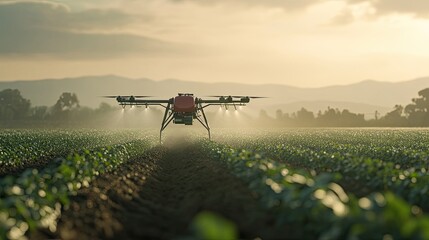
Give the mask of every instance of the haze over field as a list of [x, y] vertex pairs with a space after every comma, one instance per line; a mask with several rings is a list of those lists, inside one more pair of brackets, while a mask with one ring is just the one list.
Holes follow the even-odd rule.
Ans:
[[429, 86], [429, 78], [416, 79], [398, 83], [371, 81], [364, 81], [354, 84], [330, 86], [318, 88], [300, 88], [291, 86], [270, 84], [253, 85], [236, 83], [214, 83], [194, 82], [170, 79], [171, 80], [156, 81], [149, 79], [133, 79], [111, 75], [106, 76], [91, 76], [63, 79], [51, 79], [28, 81], [22, 81], [0, 82], [0, 89], [18, 89], [24, 97], [28, 98], [34, 106], [51, 106], [55, 103], [62, 92], [71, 92], [76, 93], [81, 105], [96, 108], [102, 101], [113, 105], [117, 104], [114, 99], [99, 98], [105, 95], [125, 95], [129, 94], [140, 95], [150, 95], [167, 99], [175, 95], [179, 92], [192, 92], [198, 97], [223, 94], [240, 95], [253, 95], [270, 96], [266, 99], [259, 99], [250, 103], [245, 111], [250, 113], [259, 114], [259, 110], [264, 109], [272, 116], [278, 109], [289, 113], [298, 111], [303, 107], [314, 112], [331, 108], [347, 109], [353, 112], [364, 113], [367, 118], [373, 118], [375, 110], [382, 114], [391, 111], [396, 104], [408, 105], [412, 98], [417, 96], [418, 91]]
[[115, 74], [131, 78], [170, 79], [181, 79], [203, 83], [216, 82], [228, 82], [252, 84], [280, 84], [301, 87], [317, 87], [356, 83], [366, 79], [396, 82], [429, 75], [429, 34], [429, 2], [425, 0], [263, 0], [239, 0], [235, 1], [215, 0], [206, 1], [186, 0], [98, 0], [94, 1], [54, 0], [44, 1], [0, 0], [0, 80], [39, 79]]
[[122, 239], [429, 239], [429, 0], [0, 0], [0, 239]]

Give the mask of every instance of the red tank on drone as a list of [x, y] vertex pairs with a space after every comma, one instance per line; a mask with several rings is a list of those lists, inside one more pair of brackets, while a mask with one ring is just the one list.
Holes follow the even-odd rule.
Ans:
[[196, 111], [196, 104], [195, 99], [192, 94], [180, 94], [180, 93], [174, 98], [172, 110], [175, 114], [174, 118], [173, 120], [174, 124], [179, 124], [192, 125], [194, 116], [194, 112]]

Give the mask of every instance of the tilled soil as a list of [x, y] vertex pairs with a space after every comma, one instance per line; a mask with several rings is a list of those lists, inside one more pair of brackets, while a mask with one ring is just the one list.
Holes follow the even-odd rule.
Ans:
[[[169, 145], [152, 148], [147, 154], [125, 164], [115, 172], [102, 176], [92, 183], [90, 187], [81, 190], [78, 195], [74, 198], [70, 208], [63, 213], [58, 225], [57, 234], [48, 237], [66, 239], [169, 239], [186, 237], [192, 234], [190, 227], [192, 220], [197, 213], [206, 210], [214, 212], [236, 223], [241, 238], [252, 239], [257, 237], [268, 238], [287, 237], [287, 229], [272, 227], [270, 215], [262, 210], [256, 198], [244, 184], [229, 173], [222, 164], [208, 159], [202, 151], [190, 143], [183, 143], [179, 145]], [[40, 232], [32, 238], [40, 238]]]

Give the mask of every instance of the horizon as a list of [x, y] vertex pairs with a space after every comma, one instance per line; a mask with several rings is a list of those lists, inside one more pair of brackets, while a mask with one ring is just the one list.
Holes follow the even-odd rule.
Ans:
[[415, 79], [396, 83], [371, 80], [365, 80], [357, 83], [308, 88], [299, 87], [282, 84], [268, 84], [228, 83], [209, 83], [174, 79], [156, 80], [145, 78], [133, 79], [115, 75], [105, 75], [103, 76], [83, 76], [78, 79], [71, 78], [59, 79], [43, 79], [39, 80], [0, 82], [2, 88], [18, 89], [24, 97], [29, 99], [34, 106], [49, 106], [58, 100], [58, 96], [64, 92], [76, 93], [81, 104], [93, 108], [98, 107], [101, 102], [115, 103], [115, 101], [106, 101], [96, 96], [108, 96], [147, 95], [165, 98], [175, 97], [178, 92], [187, 92], [192, 93], [197, 97], [203, 97], [217, 95], [265, 96], [269, 98], [252, 102], [245, 111], [256, 115], [260, 109], [266, 109], [272, 114], [279, 109], [289, 112], [295, 112], [303, 107], [313, 111], [323, 110], [329, 107], [341, 109], [347, 109], [359, 113], [373, 113], [376, 109], [380, 113], [385, 113], [389, 111], [396, 105], [407, 105], [417, 96], [419, 91], [429, 86], [429, 77]]
[[125, 78], [129, 80], [146, 80], [156, 82], [175, 81], [192, 83], [215, 84], [240, 84], [254, 86], [274, 86], [278, 85], [281, 86], [297, 88], [302, 89], [314, 89], [330, 87], [338, 87], [354, 85], [363, 83], [367, 82], [388, 83], [394, 84], [399, 83], [404, 83], [412, 81], [417, 81], [423, 79], [429, 78], [429, 76], [422, 76], [404, 80], [396, 81], [384, 81], [373, 79], [365, 79], [355, 82], [348, 83], [342, 84], [335, 84], [319, 86], [314, 86], [303, 87], [295, 85], [291, 85], [282, 83], [257, 83], [235, 82], [226, 82], [222, 81], [216, 82], [203, 82], [195, 80], [182, 79], [172, 78], [158, 79], [154, 79], [146, 77], [137, 77], [137, 78], [114, 74], [105, 74], [101, 75], [85, 75], [65, 77], [50, 77], [38, 79], [26, 79], [4, 80], [0, 80], [0, 83], [28, 82], [37, 81], [43, 81], [47, 80], [59, 81], [68, 79], [89, 78], [95, 78], [112, 77]]
[[384, 82], [398, 82], [423, 76], [429, 76], [429, 51], [427, 29], [429, 4], [422, 0], [407, 2], [394, 1], [350, 0], [346, 1], [330, 0], [306, 1], [287, 0], [283, 1], [230, 1], [218, 0], [209, 2], [190, 0], [149, 0], [142, 2], [126, 0], [85, 1], [57, 0], [40, 1], [0, 0], [0, 30], [4, 33], [0, 41], [0, 64], [3, 68], [0, 74], [0, 80], [61, 78], [91, 75], [106, 75], [111, 74], [137, 78], [144, 76], [150, 79], [182, 79], [199, 82], [228, 82], [252, 84], [279, 84], [304, 88], [354, 84], [368, 78]]

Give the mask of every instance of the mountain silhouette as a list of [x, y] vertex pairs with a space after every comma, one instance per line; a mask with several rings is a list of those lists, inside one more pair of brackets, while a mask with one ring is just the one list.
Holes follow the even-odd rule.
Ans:
[[266, 108], [273, 109], [277, 108], [289, 112], [288, 108], [295, 109], [299, 104], [312, 110], [319, 106], [329, 106], [335, 108], [347, 108], [352, 111], [361, 112], [372, 112], [376, 110], [383, 112], [397, 104], [405, 105], [411, 102], [411, 98], [416, 97], [419, 90], [429, 87], [429, 77], [422, 78], [401, 82], [384, 82], [369, 80], [347, 85], [339, 85], [316, 88], [303, 88], [277, 84], [269, 84], [255, 85], [235, 83], [204, 83], [171, 79], [156, 81], [147, 78], [135, 79], [112, 75], [104, 76], [87, 76], [72, 78], [17, 81], [0, 82], [0, 90], [8, 88], [19, 89], [24, 97], [30, 99], [33, 106], [45, 105], [52, 106], [56, 101], [62, 92], [76, 92], [82, 106], [96, 107], [102, 102], [116, 104], [114, 100], [99, 98], [105, 95], [149, 95], [161, 98], [168, 98], [174, 96], [179, 92], [189, 92], [201, 97], [212, 95], [248, 95], [265, 96], [269, 98], [251, 102], [252, 108], [256, 109]]

